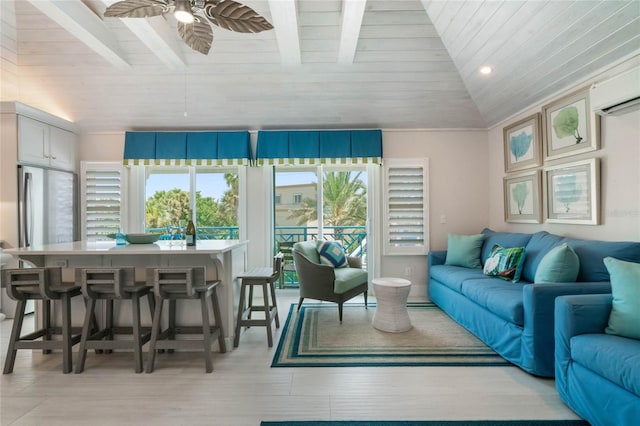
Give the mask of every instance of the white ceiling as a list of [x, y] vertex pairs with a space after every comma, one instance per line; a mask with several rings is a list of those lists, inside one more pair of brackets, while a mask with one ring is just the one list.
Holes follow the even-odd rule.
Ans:
[[[257, 34], [238, 34], [214, 26], [214, 41], [208, 57], [192, 51], [179, 39], [174, 18], [134, 19], [101, 18], [109, 0], [2, 0], [3, 83], [2, 100], [16, 100], [71, 119], [83, 133], [135, 129], [406, 128], [486, 128], [586, 78], [602, 68], [640, 54], [640, 1], [556, 1], [296, 0], [242, 0], [276, 26], [274, 30]], [[16, 75], [17, 89], [10, 92], [6, 83], [12, 71]], [[477, 72], [481, 65], [491, 65], [495, 72], [488, 77]]]

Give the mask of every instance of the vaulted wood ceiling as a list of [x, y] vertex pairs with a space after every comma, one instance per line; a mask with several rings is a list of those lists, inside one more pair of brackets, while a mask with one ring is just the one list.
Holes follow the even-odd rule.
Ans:
[[[301, 0], [242, 0], [274, 24], [274, 30], [257, 34], [237, 34], [214, 26], [214, 41], [208, 57], [192, 51], [180, 40], [173, 16], [140, 19], [101, 18], [111, 0], [2, 0], [2, 100], [16, 100], [71, 119], [85, 132], [143, 129], [403, 128], [486, 128], [611, 64], [640, 55], [640, 1], [555, 1]], [[478, 72], [481, 65], [490, 65], [495, 71], [487, 77]], [[16, 85], [8, 85], [13, 75]]]

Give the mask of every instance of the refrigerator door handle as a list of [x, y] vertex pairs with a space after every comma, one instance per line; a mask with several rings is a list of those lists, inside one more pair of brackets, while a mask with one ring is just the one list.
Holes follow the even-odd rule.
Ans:
[[31, 244], [30, 231], [32, 230], [33, 222], [32, 218], [29, 217], [31, 212], [31, 203], [30, 196], [31, 198], [32, 173], [24, 173], [23, 200], [23, 222], [25, 243], [24, 247], [29, 247]]

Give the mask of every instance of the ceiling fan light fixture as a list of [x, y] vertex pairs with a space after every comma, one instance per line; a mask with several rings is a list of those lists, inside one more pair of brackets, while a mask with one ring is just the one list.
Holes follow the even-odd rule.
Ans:
[[189, 0], [176, 0], [175, 3], [174, 17], [180, 22], [187, 24], [193, 23], [195, 19], [193, 14], [191, 8]]

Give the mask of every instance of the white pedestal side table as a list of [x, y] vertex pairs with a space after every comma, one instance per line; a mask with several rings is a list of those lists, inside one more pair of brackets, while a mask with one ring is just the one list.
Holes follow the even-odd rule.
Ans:
[[407, 309], [407, 301], [411, 286], [411, 282], [405, 279], [399, 278], [374, 278], [372, 282], [377, 304], [372, 323], [374, 328], [387, 332], [402, 332], [410, 330], [412, 327], [409, 315]]

